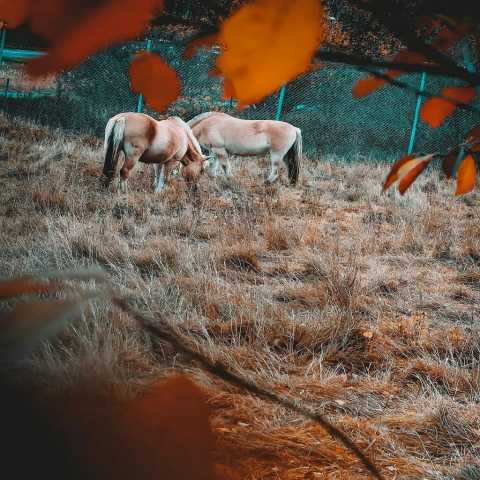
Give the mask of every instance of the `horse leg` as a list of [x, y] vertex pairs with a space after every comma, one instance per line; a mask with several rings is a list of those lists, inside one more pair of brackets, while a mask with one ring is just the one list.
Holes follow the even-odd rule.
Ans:
[[265, 181], [265, 184], [269, 185], [275, 182], [278, 178], [278, 166], [280, 161], [282, 157], [277, 153], [270, 151], [270, 161], [271, 159], [270, 171], [269, 175]]
[[158, 193], [162, 191], [165, 185], [165, 165], [163, 164], [155, 164], [156, 174], [156, 182], [154, 190], [155, 193]]
[[157, 165], [159, 164], [153, 164], [154, 175], [153, 184], [153, 189], [155, 190], [157, 183], [158, 176], [158, 172]]
[[229, 177], [233, 177], [231, 163], [228, 157], [226, 157], [224, 161], [224, 164], [222, 164], [222, 167], [224, 171], [225, 176], [231, 178]]
[[209, 158], [208, 162], [207, 173], [212, 177], [216, 177], [219, 175], [220, 171], [220, 163], [217, 155], [211, 150], [209, 154]]
[[120, 189], [122, 193], [127, 193], [127, 181], [130, 173], [133, 169], [137, 163], [141, 155], [137, 154], [132, 154], [125, 157], [124, 163], [120, 171]]
[[226, 176], [231, 177], [232, 175], [231, 171], [231, 167], [228, 158], [228, 154], [225, 148], [215, 147], [211, 149], [215, 156], [216, 160], [215, 169], [216, 174], [213, 176], [217, 176], [219, 171], [219, 166], [221, 166]]
[[220, 175], [221, 173], [221, 166], [220, 161], [217, 155], [214, 155], [214, 162], [212, 172], [213, 170], [213, 176], [216, 177]]

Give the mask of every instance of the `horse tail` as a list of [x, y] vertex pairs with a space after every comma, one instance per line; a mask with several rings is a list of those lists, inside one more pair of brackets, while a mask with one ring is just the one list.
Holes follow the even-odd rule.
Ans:
[[109, 180], [113, 177], [118, 161], [119, 155], [121, 151], [123, 141], [125, 126], [125, 117], [114, 117], [109, 120], [106, 126], [104, 144], [104, 164], [103, 173]]
[[300, 170], [300, 165], [302, 158], [303, 143], [302, 138], [302, 134], [300, 129], [296, 127], [296, 136], [295, 140], [293, 144], [287, 153], [285, 157], [285, 162], [287, 166], [289, 179], [291, 184], [295, 185], [298, 181]]

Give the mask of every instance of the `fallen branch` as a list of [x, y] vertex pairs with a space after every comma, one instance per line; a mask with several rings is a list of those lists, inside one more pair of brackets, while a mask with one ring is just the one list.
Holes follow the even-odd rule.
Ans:
[[336, 427], [322, 415], [314, 412], [297, 400], [291, 399], [259, 386], [251, 380], [231, 372], [226, 365], [219, 361], [212, 362], [198, 345], [196, 351], [186, 344], [183, 339], [177, 335], [164, 319], [158, 319], [155, 324], [132, 308], [125, 300], [112, 295], [112, 299], [115, 305], [134, 319], [153, 340], [162, 340], [168, 342], [176, 351], [186, 355], [193, 360], [198, 362], [206, 371], [227, 382], [262, 398], [294, 411], [321, 425], [333, 438], [339, 440], [342, 444], [356, 455], [373, 477], [380, 480], [384, 478], [374, 464], [346, 434]]

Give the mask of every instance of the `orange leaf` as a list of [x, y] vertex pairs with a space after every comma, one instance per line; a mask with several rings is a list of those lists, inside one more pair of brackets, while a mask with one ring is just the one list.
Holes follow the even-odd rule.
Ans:
[[442, 170], [447, 178], [451, 178], [453, 174], [453, 172], [459, 153], [459, 148], [457, 147], [453, 149], [442, 159]]
[[5, 23], [6, 28], [13, 29], [24, 23], [28, 15], [29, 11], [29, 0], [0, 0], [0, 21]]
[[218, 33], [213, 33], [196, 38], [188, 43], [185, 50], [183, 54], [183, 59], [191, 59], [195, 54], [199, 48], [205, 48], [212, 47], [219, 44], [219, 37]]
[[46, 39], [53, 41], [60, 35], [67, 31], [81, 18], [85, 17], [92, 8], [92, 5], [82, 0], [72, 0], [68, 1], [62, 0], [48, 0], [36, 1], [30, 1], [29, 26], [32, 31]]
[[446, 87], [441, 92], [442, 96], [456, 101], [457, 103], [448, 100], [444, 98], [434, 97], [427, 100], [422, 107], [421, 112], [421, 116], [422, 120], [433, 128], [436, 128], [442, 124], [445, 119], [455, 111], [458, 103], [468, 104], [473, 100], [476, 94], [474, 88], [470, 87]]
[[358, 98], [367, 96], [386, 84], [388, 82], [384, 79], [372, 75], [361, 79], [357, 81], [353, 88], [352, 92], [354, 97]]
[[476, 176], [477, 172], [476, 161], [473, 156], [469, 153], [463, 160], [458, 170], [457, 175], [457, 183], [455, 195], [461, 195], [470, 191], [474, 188], [476, 181]]
[[235, 97], [235, 91], [232, 82], [227, 78], [225, 78], [223, 84], [223, 100], [227, 100], [232, 98]]
[[422, 161], [411, 168], [402, 178], [399, 183], [398, 190], [402, 196], [410, 186], [416, 179], [421, 172], [427, 167], [429, 161]]
[[51, 420], [67, 439], [70, 451], [75, 455], [79, 468], [86, 468], [79, 477], [83, 478], [104, 479], [180, 480], [194, 478], [200, 480], [214, 479], [212, 451], [215, 443], [209, 423], [209, 408], [203, 392], [185, 376], [175, 376], [154, 385], [147, 392], [143, 392], [129, 398], [117, 389], [103, 395], [92, 388], [92, 393], [82, 391], [77, 395], [68, 397], [51, 408]]
[[19, 278], [0, 282], [0, 299], [15, 297], [23, 294], [42, 293], [48, 293], [56, 290], [60, 287], [58, 283], [46, 283], [29, 276]]
[[181, 85], [175, 70], [164, 62], [158, 55], [151, 53], [145, 52], [136, 55], [129, 68], [132, 90], [143, 94], [147, 103], [158, 112], [163, 112], [169, 104], [175, 100], [180, 95]]
[[422, 157], [416, 157], [413, 155], [408, 155], [403, 157], [394, 163], [384, 183], [383, 189], [387, 190], [395, 181], [400, 180], [401, 185], [399, 186], [399, 190], [404, 192], [433, 158], [433, 153]]
[[221, 25], [220, 39], [225, 48], [217, 60], [217, 65], [224, 76], [232, 82], [240, 106], [244, 106], [258, 101], [277, 90], [281, 86], [308, 69], [314, 53], [325, 37], [328, 29], [324, 10], [319, 0], [254, 0], [244, 5]]
[[383, 186], [383, 189], [386, 190], [396, 181], [399, 179], [399, 172], [400, 168], [409, 162], [410, 162], [416, 157], [413, 155], [407, 155], [396, 161], [391, 168], [389, 174], [388, 174]]
[[[353, 96], [357, 98], [367, 96], [388, 83], [386, 79], [378, 77], [374, 75], [370, 75], [357, 81], [353, 88]], [[404, 63], [419, 64], [423, 63], [425, 59], [424, 55], [418, 53], [407, 51], [399, 51], [394, 57], [392, 61]], [[390, 69], [385, 72], [385, 74], [389, 79], [393, 79], [405, 73], [404, 71], [394, 69]]]
[[[145, 29], [153, 15], [163, 4], [163, 0], [107, 0], [95, 8], [80, 10], [83, 14], [71, 19], [71, 13], [65, 6], [70, 6], [69, 2], [60, 2], [60, 0], [48, 0], [64, 7], [64, 12], [61, 17], [57, 19], [58, 24], [56, 34], [53, 38], [53, 43], [46, 55], [30, 61], [27, 65], [27, 70], [29, 74], [35, 77], [61, 72], [78, 64], [94, 53], [114, 43], [134, 38]], [[60, 24], [65, 19], [69, 28], [61, 28]], [[40, 22], [38, 28], [46, 34], [44, 24]], [[79, 0], [76, 0], [75, 5], [79, 8], [77, 4]]]

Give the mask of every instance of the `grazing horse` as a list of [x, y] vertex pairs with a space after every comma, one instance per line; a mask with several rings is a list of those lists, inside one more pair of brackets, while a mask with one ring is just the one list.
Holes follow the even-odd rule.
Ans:
[[154, 191], [158, 193], [162, 190], [172, 171], [179, 162], [183, 165], [182, 174], [187, 183], [193, 184], [197, 182], [203, 170], [203, 165], [206, 158], [202, 153], [201, 148], [188, 125], [178, 117], [171, 117], [162, 121], [158, 121], [147, 115], [140, 113], [127, 112], [118, 114], [110, 119], [106, 126], [104, 148], [104, 164], [103, 173], [106, 177], [108, 184], [116, 174], [119, 158], [123, 153], [124, 161], [120, 171], [120, 186], [122, 191], [126, 192], [126, 183], [131, 171], [139, 161], [154, 164], [155, 177], [154, 182]]
[[278, 165], [282, 158], [288, 169], [288, 175], [291, 184], [296, 184], [298, 180], [302, 151], [302, 139], [301, 130], [286, 122], [271, 120], [249, 120], [239, 119], [222, 112], [205, 112], [191, 119], [188, 123], [201, 146], [209, 150], [216, 158], [213, 175], [217, 176], [220, 162], [226, 175], [231, 177], [231, 168], [227, 155], [263, 155], [269, 153], [271, 164], [270, 172], [266, 180], [266, 184], [270, 184], [276, 181], [278, 177]]

